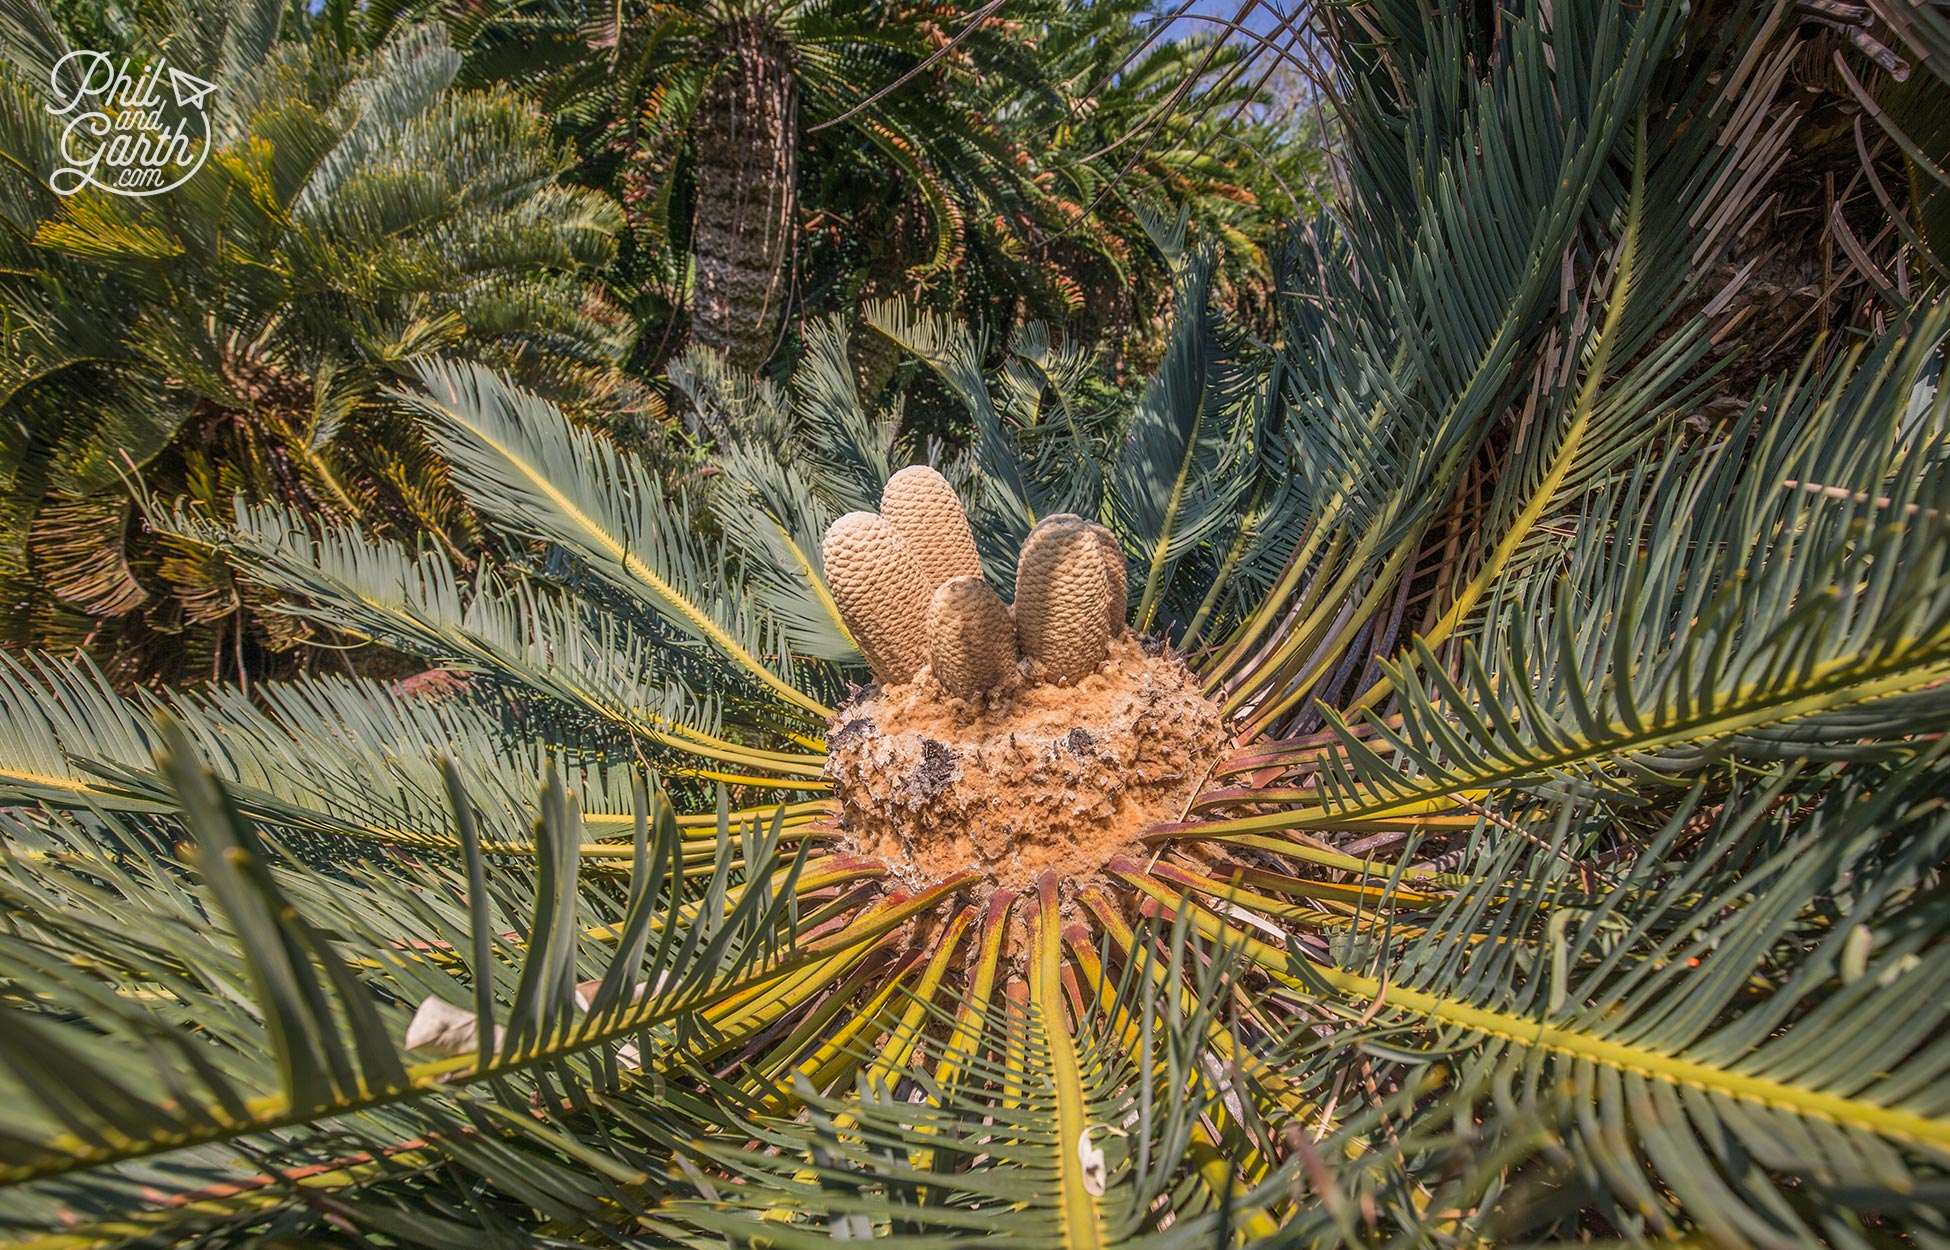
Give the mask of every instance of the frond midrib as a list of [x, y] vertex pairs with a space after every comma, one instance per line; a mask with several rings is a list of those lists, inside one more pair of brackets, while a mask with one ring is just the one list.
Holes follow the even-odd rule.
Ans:
[[248, 1116], [239, 1120], [213, 1104], [202, 1107], [203, 1122], [177, 1131], [157, 1132], [141, 1139], [103, 1132], [103, 1146], [70, 1134], [41, 1143], [48, 1157], [42, 1163], [0, 1166], [0, 1187], [103, 1167], [182, 1149], [368, 1111], [540, 1066], [607, 1042], [624, 1040], [650, 1026], [771, 985], [818, 961], [872, 942], [967, 884], [961, 877], [876, 909], [839, 932], [760, 973], [712, 988], [679, 1004], [646, 1003], [640, 1009], [618, 1013], [603, 1027], [578, 1027], [548, 1039], [529, 1054], [480, 1067], [474, 1053], [414, 1065], [406, 1069], [407, 1083], [396, 1088], [372, 1089], [361, 1079], [357, 1093], [319, 1108], [294, 1108], [285, 1092], [241, 1100]]
[[738, 641], [725, 632], [711, 617], [656, 573], [620, 539], [608, 532], [531, 464], [476, 423], [469, 420], [453, 405], [436, 402], [444, 415], [499, 454], [592, 539], [598, 547], [611, 553], [619, 564], [661, 598], [676, 606], [685, 619], [716, 647], [772, 691], [791, 704], [822, 719], [831, 718], [832, 710], [777, 676]]
[[[1783, 699], [1767, 699], [1756, 693], [1765, 683], [1751, 683], [1712, 711], [1661, 722], [1633, 732], [1618, 718], [1606, 724], [1617, 731], [1595, 743], [1580, 734], [1573, 748], [1527, 755], [1521, 762], [1448, 777], [1439, 785], [1426, 785], [1345, 804], [1327, 798], [1313, 806], [1198, 825], [1201, 831], [1247, 832], [1280, 829], [1306, 823], [1311, 816], [1339, 819], [1372, 819], [1415, 814], [1416, 809], [1466, 789], [1516, 785], [1559, 773], [1644, 756], [1680, 746], [1721, 740], [1758, 729], [1785, 725], [1825, 713], [1919, 691], [1950, 680], [1950, 635], [1949, 631], [1930, 645], [1904, 654], [1898, 663], [1864, 666], [1855, 654], [1813, 667], [1814, 680], [1794, 686]], [[1347, 726], [1330, 712], [1330, 721]]]
[[1232, 945], [1290, 991], [1318, 998], [1318, 982], [1351, 999], [1366, 1003], [1366, 1013], [1390, 1008], [1526, 1047], [1722, 1097], [1728, 1097], [1889, 1139], [1939, 1150], [1950, 1150], [1950, 1120], [1724, 1068], [1503, 1011], [1483, 1008], [1444, 995], [1385, 982], [1308, 959], [1304, 961], [1306, 978], [1292, 974], [1289, 953], [1225, 927], [1203, 904], [1146, 880], [1133, 878], [1133, 885], [1168, 906], [1188, 905], [1194, 926], [1212, 940]]

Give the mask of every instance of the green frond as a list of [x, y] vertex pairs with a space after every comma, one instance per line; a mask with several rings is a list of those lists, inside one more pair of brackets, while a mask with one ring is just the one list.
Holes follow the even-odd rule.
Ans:
[[810, 658], [852, 665], [864, 664], [825, 582], [821, 541], [826, 529], [841, 514], [823, 501], [811, 482], [790, 463], [769, 454], [734, 446], [714, 457], [724, 483], [713, 494], [713, 506], [752, 583], [753, 590], [778, 621], [792, 651]]
[[1131, 583], [1141, 587], [1134, 612], [1134, 627], [1145, 631], [1157, 624], [1173, 574], [1182, 559], [1235, 515], [1242, 494], [1252, 482], [1258, 431], [1252, 419], [1253, 405], [1244, 393], [1254, 375], [1238, 362], [1209, 303], [1214, 260], [1208, 253], [1191, 259], [1179, 276], [1172, 333], [1161, 368], [1147, 383], [1116, 461], [1112, 480], [1111, 511], [1143, 577]]
[[[229, 477], [213, 494], [251, 493], [385, 524], [395, 506], [385, 483], [397, 409], [382, 393], [411, 354], [459, 352], [493, 362], [577, 412], [594, 403], [632, 409], [644, 401], [616, 365], [634, 335], [588, 271], [610, 260], [623, 215], [604, 195], [559, 182], [572, 157], [541, 108], [512, 92], [456, 89], [462, 57], [441, 25], [402, 23], [367, 52], [312, 32], [309, 15], [280, 4], [110, 6], [120, 51], [221, 82], [209, 101], [214, 143], [197, 175], [163, 196], [54, 195], [46, 185], [65, 120], [48, 114], [47, 70], [65, 43], [40, 0], [19, 0], [12, 15], [21, 60], [0, 73], [0, 208], [8, 223], [0, 301], [10, 367], [0, 371], [0, 473], [11, 502], [0, 518], [0, 570], [50, 570], [64, 584], [89, 578], [86, 554], [46, 544], [30, 556], [21, 540], [49, 494], [128, 496], [123, 474], [137, 468], [157, 494], [194, 493], [201, 464]], [[163, 577], [97, 644], [167, 672], [216, 646], [215, 630], [255, 635], [275, 651], [286, 641], [241, 601], [214, 615]], [[171, 560], [137, 531], [129, 544], [139, 573]], [[333, 421], [313, 421], [327, 379], [338, 399]], [[298, 473], [264, 472], [264, 463], [286, 455], [299, 462]], [[349, 425], [372, 438], [323, 443]], [[37, 594], [27, 610], [48, 616], [53, 594]], [[448, 510], [461, 506], [443, 482], [434, 491]]]
[[596, 435], [575, 428], [556, 409], [475, 366], [428, 361], [419, 370], [427, 395], [405, 393], [402, 398], [425, 415], [430, 438], [448, 461], [455, 482], [474, 505], [516, 533], [562, 548], [585, 568], [683, 634], [707, 643], [746, 677], [794, 707], [823, 719], [830, 710], [792, 684], [791, 656], [776, 643], [777, 624], [755, 612], [722, 558], [693, 536], [684, 505], [665, 499], [655, 474]]
[[[1940, 1219], [1932, 1197], [1950, 1141], [1950, 1109], [1940, 1095], [1946, 1001], [1939, 985], [1950, 971], [1928, 885], [1950, 837], [1940, 806], [1941, 752], [1895, 768], [1841, 777], [1796, 769], [1753, 783], [1734, 780], [1711, 809], [1702, 782], [1623, 877], [1595, 894], [1575, 861], [1560, 855], [1576, 825], [1562, 815], [1542, 850], [1515, 839], [1478, 838], [1483, 886], [1458, 893], [1418, 935], [1373, 925], [1348, 933], [1327, 959], [1248, 940], [1242, 955], [1337, 1026], [1294, 1038], [1293, 1076], [1326, 1085], [1354, 1045], [1392, 1069], [1391, 1140], [1372, 1143], [1385, 1159], [1423, 1148], [1456, 1161], [1431, 1207], [1402, 1209], [1383, 1176], [1343, 1173], [1411, 1224], [1463, 1218], [1482, 1234], [1514, 1239], [1589, 1201], [1632, 1236], [1673, 1236], [1682, 1218], [1724, 1240], [1784, 1244], [1876, 1214], [1925, 1231]], [[1498, 1196], [1489, 1177], [1464, 1166], [1463, 1151], [1517, 1169], [1542, 1141], [1560, 1142], [1572, 1155], [1543, 1169], [1565, 1206], [1520, 1185]], [[1164, 906], [1188, 909], [1202, 931], [1219, 933], [1225, 886], [1194, 899], [1147, 877], [1135, 880]]]
[[722, 444], [763, 446], [781, 458], [793, 455], [791, 408], [787, 397], [777, 384], [766, 378], [754, 377], [730, 365], [721, 354], [696, 347], [676, 355], [666, 367], [673, 387], [689, 399], [692, 406], [691, 425]]
[[[3, 889], [36, 917], [8, 934], [11, 996], [3, 1054], [16, 1116], [0, 1143], [14, 1213], [61, 1193], [54, 1179], [85, 1192], [96, 1175], [110, 1188], [126, 1162], [203, 1143], [240, 1142], [284, 1126], [335, 1116], [351, 1137], [396, 1144], [423, 1106], [436, 1124], [476, 1096], [527, 1100], [525, 1074], [553, 1071], [560, 1080], [614, 1084], [616, 1044], [783, 974], [791, 888], [744, 892], [735, 907], [707, 904], [685, 931], [667, 920], [653, 943], [650, 923], [681, 883], [681, 836], [666, 808], [639, 808], [629, 903], [609, 914], [624, 936], [610, 947], [577, 936], [593, 899], [579, 885], [575, 849], [583, 839], [575, 801], [552, 777], [542, 786], [533, 867], [507, 871], [484, 859], [465, 807], [458, 808], [465, 872], [421, 865], [422, 885], [459, 902], [455, 950], [474, 986], [425, 958], [369, 959], [425, 925], [419, 892], [382, 876], [324, 879], [264, 839], [166, 720], [159, 724], [163, 769], [190, 835], [183, 866], [129, 825], [52, 821], [27, 838], [54, 853], [33, 859], [10, 854]], [[402, 1046], [408, 1006], [432, 998], [462, 1004], [468, 1039], [436, 1042], [451, 1058], [410, 1058]], [[857, 942], [852, 932], [821, 940], [796, 959]], [[759, 834], [747, 862], [769, 865], [774, 843]], [[522, 915], [522, 954], [496, 936]], [[579, 1010], [575, 986], [592, 974], [599, 983]], [[720, 866], [711, 891], [721, 898], [727, 881]], [[456, 803], [468, 803], [454, 774], [449, 779]]]
[[975, 429], [973, 494], [969, 501], [986, 576], [999, 591], [1008, 592], [1014, 585], [1014, 557], [1022, 540], [1040, 517], [1061, 509], [1043, 506], [1023, 469], [1015, 437], [998, 410], [982, 370], [983, 347], [967, 329], [944, 318], [923, 313], [901, 300], [873, 303], [863, 312], [863, 321], [927, 365], [971, 417]]
[[795, 459], [805, 467], [809, 487], [820, 493], [835, 514], [877, 508], [881, 490], [890, 476], [908, 463], [908, 442], [898, 433], [900, 410], [879, 414], [869, 413], [857, 391], [848, 354], [849, 332], [845, 321], [835, 318], [813, 322], [803, 328], [804, 355], [791, 376], [796, 435]]
[[779, 621], [793, 651], [810, 658], [858, 666], [862, 662], [824, 582], [821, 550], [825, 528], [846, 511], [878, 509], [880, 490], [898, 466], [894, 422], [877, 422], [865, 413], [853, 385], [843, 325], [828, 320], [806, 328], [807, 352], [793, 372], [790, 396], [771, 383], [741, 375], [712, 352], [690, 352], [671, 365], [672, 377], [698, 407], [698, 422], [716, 441], [710, 499], [719, 524], [758, 597]]
[[[1220, 1088], [1197, 1065], [1198, 1037], [1221, 1026], [1215, 1017], [1228, 962], [1222, 951], [1188, 948], [1183, 925], [1174, 941], [1161, 934], [1158, 965], [1148, 953], [1110, 973], [1076, 931], [1061, 933], [1053, 879], [1032, 903], [1027, 993], [972, 1005], [971, 1050], [954, 1040], [922, 1043], [943, 1060], [934, 1073], [910, 1069], [915, 1098], [863, 1076], [842, 1098], [803, 1088], [807, 1124], [754, 1118], [740, 1130], [771, 1147], [761, 1154], [700, 1142], [708, 1160], [730, 1172], [730, 1179], [696, 1189], [678, 1208], [687, 1219], [730, 1237], [764, 1235], [781, 1245], [812, 1247], [836, 1236], [948, 1237], [999, 1236], [1040, 1248], [1115, 1244], [1204, 1245], [1226, 1227], [1252, 1227], [1254, 1214], [1274, 1204], [1286, 1176], [1269, 1173], [1258, 1183], [1237, 1182], [1216, 1155], [1205, 1116], [1228, 1122]], [[1182, 1013], [1164, 1006], [1163, 986], [1200, 967]], [[1149, 1231], [1150, 1207], [1169, 1193], [1179, 1216], [1166, 1231]], [[1074, 969], [1095, 969], [1097, 982], [1081, 982], [1059, 971], [1070, 947], [1089, 957]]]
[[[460, 844], [453, 857], [382, 865], [336, 855], [324, 872], [309, 868], [240, 818], [217, 780], [176, 766], [187, 742], [163, 720], [164, 770], [189, 833], [176, 857], [141, 827], [97, 817], [27, 821], [12, 815], [0, 893], [35, 917], [8, 933], [11, 1008], [0, 1056], [19, 1115], [0, 1139], [0, 1167], [10, 1168], [0, 1218], [17, 1230], [62, 1225], [67, 1244], [110, 1244], [133, 1236], [202, 1233], [304, 1211], [317, 1192], [371, 1226], [429, 1231], [430, 1213], [403, 1205], [425, 1176], [466, 1175], [491, 1186], [478, 1218], [505, 1222], [494, 1204], [531, 1202], [560, 1225], [597, 1231], [631, 1219], [660, 1223], [657, 1176], [672, 1168], [686, 1132], [720, 1123], [723, 1110], [680, 1093], [646, 1118], [640, 1098], [697, 1059], [756, 1044], [823, 985], [858, 975], [888, 938], [962, 884], [959, 880], [886, 904], [835, 911], [861, 866], [780, 859], [777, 816], [735, 822], [720, 798], [708, 871], [692, 874], [680, 821], [637, 783], [626, 890], [577, 871], [586, 837], [574, 797], [546, 775], [529, 857], [487, 855], [457, 767], [444, 769]], [[101, 1079], [102, 1097], [71, 1099], [63, 1083], [24, 1093], [50, 1067]], [[227, 1164], [233, 1152], [272, 1173], [248, 1178]], [[212, 801], [234, 839], [204, 832]], [[203, 1191], [188, 1203], [169, 1202], [164, 1182]]]
[[[1030, 291], [996, 340], [940, 314], [977, 292], [947, 274], [861, 318], [939, 377], [951, 439], [913, 443], [936, 397], [868, 409], [843, 318], [808, 321], [785, 340], [791, 377], [756, 378], [698, 351], [670, 364], [695, 441], [663, 475], [598, 376], [626, 345], [662, 354], [585, 281], [629, 222], [615, 284], [682, 307], [681, 194], [695, 109], [749, 31], [694, 13], [449, 12], [439, 29], [331, 0], [327, 40], [263, 39], [265, 5], [183, 37], [205, 65], [263, 42], [224, 103], [234, 142], [172, 199], [57, 204], [13, 174], [49, 137], [28, 89], [0, 95], [1, 477], [41, 497], [185, 403], [219, 437], [271, 438], [292, 489], [212, 448], [140, 502], [168, 554], [159, 573], [201, 619], [278, 612], [277, 642], [378, 643], [436, 668], [398, 683], [329, 679], [120, 694], [106, 662], [0, 656], [0, 1235], [57, 1247], [332, 1240], [454, 1247], [590, 1244], [1107, 1247], [1950, 1244], [1950, 925], [1942, 879], [1950, 845], [1950, 400], [1941, 385], [1950, 316], [1923, 274], [1879, 326], [1769, 381], [1722, 352], [1800, 112], [1786, 100], [1804, 48], [1789, 6], [1573, 3], [1332, 5], [1261, 48], [1317, 62], [1337, 147], [1332, 210], [1269, 246], [1229, 155], [1271, 126], [1251, 52], [1215, 38], [1128, 40], [1134, 0], [953, 19], [908, 108], [869, 104], [808, 148], [902, 171], [966, 255]], [[822, 531], [915, 458], [936, 463], [964, 499], [991, 583], [1007, 595], [1024, 532], [1058, 510], [1105, 521], [1126, 554], [1145, 649], [1187, 659], [1211, 703], [1211, 756], [1146, 758], [1186, 779], [1180, 804], [1032, 852], [1057, 860], [1026, 900], [980, 871], [930, 868], [942, 849], [993, 831], [927, 828], [935, 755], [894, 785], [923, 828], [874, 834], [820, 738], [860, 668], [819, 566]], [[811, 125], [836, 119], [914, 49], [914, 31], [819, 1], [773, 15]], [[48, 587], [104, 605], [155, 583], [93, 504], [32, 531], [74, 567]], [[1173, 322], [1160, 336], [1088, 349], [1036, 314], [1096, 323], [1104, 273], [1140, 312], [1175, 274]], [[1046, 148], [930, 107], [948, 82], [1055, 136]], [[626, 208], [563, 182], [567, 135], [628, 173]], [[1060, 87], [960, 54], [999, 31], [1050, 58]], [[0, 87], [49, 48], [20, 0]], [[533, 93], [479, 89], [523, 47], [535, 51]], [[389, 489], [434, 532], [413, 542], [369, 507]], [[1142, 388], [1094, 372], [1162, 354]], [[866, 249], [899, 274], [920, 234]], [[1114, 667], [1053, 695], [1083, 711]], [[860, 220], [902, 229], [893, 198]], [[1300, 204], [1305, 168], [1271, 175]]]
[[[1407, 134], [1398, 144], [1360, 143], [1354, 202], [1317, 228], [1314, 255], [1295, 265], [1284, 364], [1291, 369], [1285, 422], [1301, 442], [1305, 508], [1260, 539], [1282, 545], [1246, 552], [1242, 559], [1281, 571], [1213, 664], [1213, 679], [1228, 686], [1228, 710], [1238, 710], [1264, 689], [1280, 691], [1253, 728], [1299, 705], [1394, 592], [1409, 556], [1499, 415], [1529, 381], [1511, 368], [1559, 317], [1551, 317], [1567, 255], [1610, 158], [1632, 126], [1677, 32], [1678, 9], [1659, 6], [1639, 12], [1593, 9], [1549, 30], [1532, 8], [1506, 32], [1498, 62], [1481, 81], [1462, 72], [1464, 58], [1434, 64], [1420, 84], [1426, 100], [1386, 102], [1363, 84], [1349, 104], [1359, 126]], [[1384, 19], [1422, 37], [1421, 22], [1403, 10]], [[1434, 32], [1459, 41], [1461, 25], [1439, 21]], [[1556, 50], [1570, 46], [1585, 50], [1559, 69]]]
[[965, 463], [945, 466], [952, 476], [965, 475], [964, 494], [989, 582], [1005, 592], [1013, 587], [1016, 554], [1025, 535], [1040, 517], [1068, 511], [1095, 517], [1103, 512], [1108, 445], [1119, 436], [1117, 415], [1087, 409], [1081, 393], [1088, 357], [1072, 343], [1051, 344], [1046, 326], [1029, 322], [1013, 339], [1002, 366], [991, 379], [982, 370], [983, 344], [965, 328], [894, 299], [870, 305], [863, 316], [866, 323], [927, 364], [974, 420], [975, 442]]
[[1048, 509], [1096, 518], [1104, 513], [1105, 467], [1126, 417], [1119, 407], [1094, 401], [1090, 393], [1094, 362], [1088, 350], [1068, 338], [1052, 341], [1048, 325], [1029, 321], [1016, 329], [994, 382], [1000, 409], [1014, 426], [1019, 447], [1041, 496], [1048, 501]]
[[[484, 854], [532, 855], [532, 791], [557, 754], [543, 744], [510, 733], [506, 718], [490, 706], [460, 697], [424, 698], [373, 682], [321, 678], [261, 688], [255, 702], [229, 690], [133, 702], [117, 695], [98, 671], [81, 662], [36, 661], [32, 668], [0, 656], [0, 732], [6, 739], [0, 783], [9, 799], [60, 808], [143, 813], [175, 811], [173, 793], [155, 759], [154, 714], [165, 711], [249, 817], [288, 830], [457, 854], [461, 845], [448, 803], [446, 771], [455, 770], [470, 796]], [[585, 759], [573, 774], [590, 835], [612, 840], [632, 824], [632, 767], [601, 767]], [[815, 803], [786, 809], [785, 837], [806, 837], [805, 822], [824, 809]], [[624, 860], [629, 849], [611, 841], [586, 843], [578, 851], [585, 859]], [[689, 838], [706, 823], [704, 817], [682, 817]], [[708, 860], [712, 848], [699, 844], [685, 854]]]
[[[1943, 679], [1950, 674], [1950, 483], [1941, 460], [1902, 432], [1919, 386], [1933, 409], [1944, 403], [1933, 382], [1945, 322], [1940, 312], [1820, 380], [1784, 386], [1718, 446], [1641, 467], [1590, 500], [1573, 566], [1562, 575], [1500, 588], [1484, 646], [1465, 644], [1454, 675], [1418, 642], [1409, 662], [1382, 665], [1398, 692], [1399, 720], [1330, 717], [1342, 744], [1310, 765], [1306, 784], [1262, 796], [1301, 806], [1198, 825], [1203, 833], [1234, 834], [1304, 826], [1311, 819], [1357, 820], [1442, 809], [1454, 796], [1583, 784], [1615, 788], [1686, 775], [1719, 755], [1847, 757], [1882, 753], [1888, 742], [1935, 726], [1950, 706]], [[1843, 498], [1798, 488], [1803, 481], [1835, 486]]]
[[[375, 541], [352, 530], [328, 530], [318, 537], [288, 510], [239, 504], [235, 526], [221, 528], [184, 511], [157, 520], [169, 532], [222, 551], [253, 578], [294, 599], [285, 609], [313, 619], [543, 696], [576, 715], [599, 721], [695, 760], [673, 762], [676, 771], [725, 765], [782, 774], [783, 784], [819, 788], [820, 757], [739, 746], [722, 738], [719, 704], [693, 693], [682, 678], [684, 654], [611, 614], [583, 611], [519, 579], [509, 579], [485, 567], [466, 590], [451, 563], [432, 550], [412, 554], [397, 544]], [[713, 671], [708, 666], [697, 674], [708, 689]]]

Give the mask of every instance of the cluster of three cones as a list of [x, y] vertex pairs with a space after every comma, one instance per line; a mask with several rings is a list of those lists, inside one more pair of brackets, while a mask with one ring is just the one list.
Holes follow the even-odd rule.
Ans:
[[884, 487], [880, 513], [854, 512], [841, 517], [826, 532], [822, 551], [827, 581], [842, 617], [882, 685], [910, 682], [925, 664], [950, 695], [969, 700], [1014, 680], [1022, 658], [1034, 662], [1031, 675], [1046, 680], [1075, 680], [1094, 670], [1107, 657], [1109, 641], [1123, 630], [1127, 608], [1125, 563], [1118, 543], [1108, 529], [1068, 513], [1046, 517], [1029, 533], [1018, 559], [1015, 605], [1010, 609], [984, 580], [967, 518], [950, 484], [935, 470], [920, 465], [897, 472]]

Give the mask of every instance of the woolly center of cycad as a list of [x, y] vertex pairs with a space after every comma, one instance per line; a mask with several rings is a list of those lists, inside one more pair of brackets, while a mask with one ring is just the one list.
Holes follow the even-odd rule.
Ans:
[[826, 776], [834, 783], [844, 840], [851, 849], [880, 859], [903, 885], [922, 886], [974, 867], [994, 886], [1027, 890], [1045, 870], [1055, 870], [1068, 888], [1097, 878], [1104, 863], [1122, 853], [1138, 853], [1146, 827], [1179, 819], [1211, 770], [1225, 735], [1218, 707], [1202, 695], [1183, 663], [1128, 636], [1112, 642], [1107, 662], [1074, 683], [1017, 686], [972, 703], [949, 697], [926, 668], [905, 685], [869, 688], [835, 715], [828, 735]]

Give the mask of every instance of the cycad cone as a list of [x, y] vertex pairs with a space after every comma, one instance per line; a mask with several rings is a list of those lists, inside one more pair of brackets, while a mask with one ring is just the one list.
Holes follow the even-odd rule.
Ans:
[[978, 576], [959, 576], [943, 582], [933, 593], [927, 623], [933, 677], [952, 698], [975, 701], [1013, 678], [1017, 659], [1015, 627], [1009, 611], [995, 591]]
[[845, 622], [873, 670], [884, 683], [909, 682], [927, 661], [926, 612], [931, 589], [898, 531], [874, 512], [853, 512], [841, 517], [826, 531], [821, 557], [831, 592]]
[[1095, 670], [1108, 655], [1111, 590], [1103, 553], [1096, 537], [1081, 520], [1053, 518], [1038, 525], [1029, 535], [1019, 556], [1016, 595], [1017, 633], [1023, 655], [1036, 665], [1045, 680], [1076, 681]]
[[950, 484], [936, 471], [925, 466], [912, 466], [892, 475], [883, 490], [881, 515], [904, 538], [931, 591], [949, 580], [963, 577], [982, 578], [982, 570], [974, 539], [959, 499]]
[[1107, 528], [1068, 514], [1047, 517], [1031, 531], [1019, 555], [1015, 605], [1010, 610], [984, 579], [974, 538], [952, 486], [932, 469], [914, 467], [894, 475], [883, 493], [881, 513], [849, 513], [830, 528], [822, 551], [830, 592], [878, 680], [837, 713], [829, 729], [827, 776], [834, 786], [841, 834], [849, 846], [883, 860], [896, 877], [917, 885], [977, 867], [996, 885], [1020, 889], [1051, 868], [1074, 890], [1117, 854], [1133, 850], [1147, 826], [1181, 819], [1225, 739], [1221, 717], [1179, 660], [1125, 629], [1127, 579], [1121, 547]]

